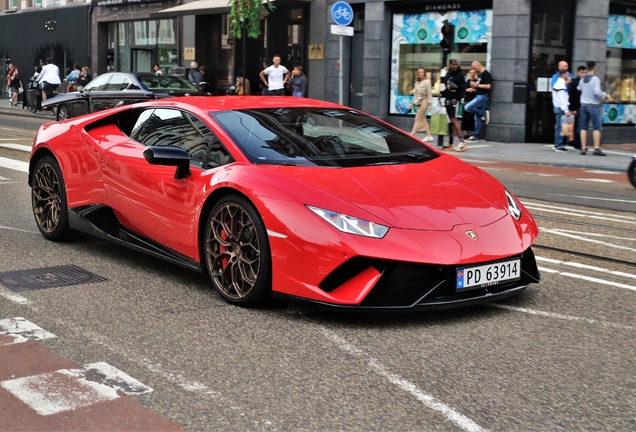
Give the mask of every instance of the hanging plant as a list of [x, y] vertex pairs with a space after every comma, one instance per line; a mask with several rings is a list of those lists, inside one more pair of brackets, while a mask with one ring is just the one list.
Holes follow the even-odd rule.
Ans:
[[261, 32], [261, 28], [260, 21], [265, 18], [274, 7], [269, 1], [253, 0], [230, 0], [229, 4], [230, 8], [230, 18], [231, 34], [236, 38], [242, 38], [242, 26], [245, 22], [247, 36], [251, 38], [258, 38]]

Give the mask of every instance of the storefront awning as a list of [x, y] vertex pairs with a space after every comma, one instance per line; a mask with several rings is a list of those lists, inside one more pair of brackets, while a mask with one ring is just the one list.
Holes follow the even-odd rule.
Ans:
[[154, 18], [169, 17], [189, 15], [196, 15], [220, 13], [229, 12], [229, 0], [198, 0], [192, 2], [169, 8], [158, 11], [150, 14]]

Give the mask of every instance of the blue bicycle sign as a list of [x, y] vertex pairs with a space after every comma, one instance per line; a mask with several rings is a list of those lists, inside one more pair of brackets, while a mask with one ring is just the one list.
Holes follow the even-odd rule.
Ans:
[[333, 19], [336, 24], [342, 26], [347, 26], [352, 22], [353, 18], [353, 11], [350, 5], [343, 1], [338, 1], [332, 6], [331, 13]]

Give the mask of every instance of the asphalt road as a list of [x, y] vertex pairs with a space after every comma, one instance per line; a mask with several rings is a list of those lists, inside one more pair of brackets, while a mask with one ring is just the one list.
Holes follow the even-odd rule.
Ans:
[[[395, 315], [340, 315], [292, 304], [264, 309], [245, 309], [226, 304], [203, 276], [83, 235], [65, 244], [45, 241], [34, 224], [25, 172], [0, 167], [0, 273], [73, 264], [106, 280], [99, 282], [15, 293], [0, 284], [0, 320], [22, 316], [58, 337], [37, 342], [53, 352], [80, 365], [106, 362], [152, 388], [153, 392], [130, 396], [148, 410], [189, 430], [636, 430], [636, 263], [636, 206], [633, 187], [621, 181], [606, 183], [576, 181], [581, 171], [556, 177], [532, 176], [519, 169], [482, 165], [520, 196], [542, 229], [535, 251], [544, 279], [518, 296], [495, 304], [442, 312]], [[34, 130], [7, 130], [0, 117], [0, 139], [28, 143]], [[0, 148], [0, 157], [25, 161], [26, 157], [18, 150]], [[609, 200], [577, 200], [572, 197], [599, 193]], [[574, 202], [556, 198], [545, 191], [559, 191]]]

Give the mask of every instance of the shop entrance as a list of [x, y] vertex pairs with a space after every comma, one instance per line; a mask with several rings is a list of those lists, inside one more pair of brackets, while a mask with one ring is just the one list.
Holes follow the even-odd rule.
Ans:
[[558, 2], [541, 0], [532, 2], [531, 31], [531, 46], [528, 77], [528, 102], [526, 106], [526, 142], [552, 143], [554, 139], [555, 116], [554, 115], [551, 94], [551, 77], [557, 70], [558, 61], [568, 61], [571, 73], [575, 68], [571, 63], [575, 4], [573, 0]]

